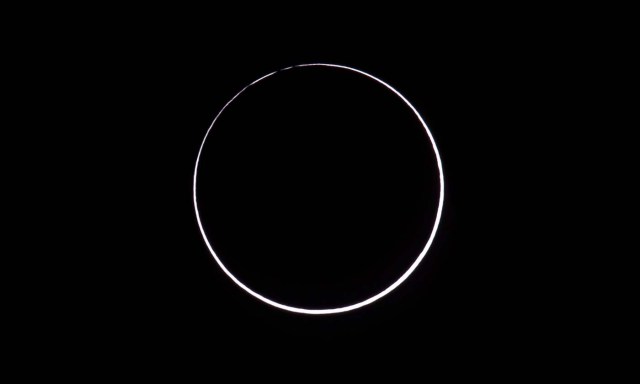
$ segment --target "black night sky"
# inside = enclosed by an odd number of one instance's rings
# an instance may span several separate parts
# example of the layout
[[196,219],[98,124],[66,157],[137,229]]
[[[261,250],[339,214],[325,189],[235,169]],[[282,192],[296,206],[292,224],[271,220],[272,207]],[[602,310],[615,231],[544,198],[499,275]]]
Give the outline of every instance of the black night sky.
[[[455,44],[427,40],[411,49],[393,44],[353,45],[316,42],[305,45],[192,43],[160,38],[115,44],[105,35],[80,55],[78,45],[55,54],[78,59],[60,61],[51,90],[64,86],[73,96],[65,101],[66,126],[82,128],[62,132],[74,151],[58,150],[70,179],[56,179],[60,194],[54,217],[73,221],[72,226],[48,225],[52,232],[64,227],[65,257],[46,261],[64,272],[41,293],[42,311],[55,319],[39,334],[92,350],[107,345],[123,351],[171,353],[198,348],[229,351],[234,347],[269,355],[270,346],[277,345],[291,356],[321,351],[349,356],[384,355],[410,346],[431,351],[463,349],[480,353],[487,347],[520,351],[565,327],[557,319],[566,302],[556,296],[551,278],[558,258],[536,239],[561,234],[544,233],[551,193],[546,153],[536,129],[545,121],[546,99],[525,95],[527,89],[545,90],[545,75],[521,64],[530,56],[524,51],[480,37],[455,40]],[[430,128],[441,154],[445,178],[445,202],[440,226],[428,255],[405,283],[372,305],[344,314],[313,316],[285,312],[260,302],[235,285],[212,259],[198,228],[192,200],[193,173],[199,147],[214,117],[239,90],[266,73],[303,63],[330,63],[361,69],[392,85],[414,105]],[[437,208],[438,180],[433,151],[422,126],[400,99],[370,79],[339,69],[312,67],[280,72],[247,90],[225,111],[204,146],[198,188],[203,224],[214,246],[231,271],[257,291],[286,304],[311,308],[341,306],[360,301],[386,288],[406,270],[427,242]]]

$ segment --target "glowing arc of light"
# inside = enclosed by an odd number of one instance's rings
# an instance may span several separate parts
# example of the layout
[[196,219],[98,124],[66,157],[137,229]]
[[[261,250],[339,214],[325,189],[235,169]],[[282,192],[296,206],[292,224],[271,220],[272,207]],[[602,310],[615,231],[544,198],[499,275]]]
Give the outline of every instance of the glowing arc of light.
[[[340,313],[358,309],[374,302],[387,295],[405,281],[414,271],[423,259],[432,244],[440,222],[444,203],[444,176],[440,154],[432,134],[424,120],[415,108],[402,94],[385,82],[363,71],[342,65],[322,63],[313,63],[311,64],[304,64],[287,67],[279,71],[275,71],[263,76],[246,86],[227,102],[216,116],[208,129],[202,142],[197,156],[193,180],[193,198],[195,211],[198,224],[204,240],[211,254],[224,273],[235,283],[254,297],[268,304],[280,309],[297,313],[319,315]],[[401,277],[388,287],[374,296],[360,302],[346,306],[327,309],[309,309],[294,307],[276,302],[254,291],[240,281],[226,268],[213,249],[205,233],[201,220],[198,208],[196,191],[198,167],[202,151],[208,136],[216,121],[228,106],[241,94],[248,88],[269,77],[276,73],[295,68],[312,66],[333,67],[347,70],[361,74],[383,85],[403,100],[414,113],[423,126],[429,138],[436,157],[439,175],[440,189],[436,218],[429,238],[424,248],[414,262]]]

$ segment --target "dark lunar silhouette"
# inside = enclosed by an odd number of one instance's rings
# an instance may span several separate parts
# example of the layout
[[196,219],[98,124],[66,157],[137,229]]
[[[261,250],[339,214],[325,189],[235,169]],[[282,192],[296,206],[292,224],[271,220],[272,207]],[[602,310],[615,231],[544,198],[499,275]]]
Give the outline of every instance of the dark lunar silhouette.
[[367,299],[388,287],[406,271],[422,250],[433,228],[438,200],[439,182],[435,155],[423,126],[410,108],[396,95],[381,84],[360,74],[343,69],[323,67],[305,67],[279,72],[250,87],[231,103],[218,118],[203,148],[198,173],[198,204],[204,229],[216,253],[231,272],[253,290],[279,303],[306,308],[329,308],[348,305]]

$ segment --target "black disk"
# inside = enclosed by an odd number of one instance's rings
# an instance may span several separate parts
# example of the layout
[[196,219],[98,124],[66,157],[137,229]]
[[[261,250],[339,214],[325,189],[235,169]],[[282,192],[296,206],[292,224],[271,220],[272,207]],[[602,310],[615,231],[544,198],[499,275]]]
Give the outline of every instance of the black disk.
[[409,106],[390,90],[372,79],[345,69],[325,67],[303,67],[279,72],[246,89],[223,112],[213,126],[202,149],[197,178],[197,201],[203,228],[215,252],[231,273],[255,292],[283,304],[310,309],[339,307],[360,302],[382,291],[398,279],[414,262],[424,247],[433,228],[438,203],[439,181],[435,154],[424,128]]

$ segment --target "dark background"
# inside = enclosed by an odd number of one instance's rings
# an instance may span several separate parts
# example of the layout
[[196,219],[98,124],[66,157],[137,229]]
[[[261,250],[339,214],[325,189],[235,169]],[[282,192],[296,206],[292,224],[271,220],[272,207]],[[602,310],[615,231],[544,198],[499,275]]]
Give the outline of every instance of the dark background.
[[[389,38],[335,40],[319,39],[287,44],[273,40],[235,42],[139,33],[120,39],[101,33],[86,41],[57,44],[58,37],[41,45],[40,56],[51,63],[35,75],[44,100],[55,100],[47,119],[56,123],[47,126],[36,145],[52,155],[39,158],[40,188],[39,228],[58,257],[44,257],[33,271],[50,283],[32,286],[38,312],[27,323],[50,346],[71,344],[81,351],[101,351],[114,348],[121,353],[172,355],[186,350],[225,351],[229,358],[260,360],[270,358],[287,365],[293,359],[350,359],[393,355],[406,356],[408,346],[426,353],[484,356],[491,350],[516,360],[518,352],[573,344],[577,332],[570,314],[578,296],[560,271],[571,248],[565,214],[553,215],[553,206],[572,198],[555,183],[568,175],[552,161],[566,149],[567,123],[554,113],[566,106],[558,102],[564,88],[550,81],[568,70],[550,47],[542,47],[534,33],[507,40],[501,31],[455,35],[445,30],[436,37],[415,38],[404,46]],[[192,176],[198,148],[214,117],[229,99],[250,82],[267,73],[293,65],[312,62],[336,63],[361,69],[389,83],[407,97],[427,122],[441,151],[446,181],[445,205],[439,231],[425,260],[405,283],[378,302],[351,313],[325,316],[308,316],[281,311],[255,300],[227,278],[211,257],[198,230],[192,202]],[[353,195],[357,208],[340,241],[356,250],[366,231],[348,237],[348,227],[372,225],[370,221],[356,222],[370,206]],[[401,240],[388,248],[410,256],[422,240],[417,222],[403,250]],[[323,149],[308,136],[301,138],[317,146],[308,151],[286,145],[286,149],[311,161]],[[276,231],[284,226],[282,219],[273,224],[263,220],[251,233],[270,238],[261,229]],[[341,173],[340,178],[363,192],[373,183],[373,175],[362,184]],[[302,303],[319,298],[314,285],[301,296],[289,299]],[[313,227],[323,229],[333,216],[311,203],[306,206],[328,216]],[[264,130],[259,140],[273,144],[286,142]],[[254,202],[242,206],[242,195],[235,203],[249,210],[272,208]],[[357,272],[356,264],[343,255],[344,271]],[[333,287],[331,302],[352,301],[339,295],[340,289]],[[296,236],[291,249],[307,247],[304,237]],[[354,144],[368,133],[360,131],[347,139]],[[295,260],[304,268],[304,259],[291,255],[280,264]],[[332,135],[318,138],[324,146],[334,142]],[[427,155],[418,146],[406,157]],[[420,136],[416,142],[405,136],[397,143],[427,142]],[[351,152],[346,145],[339,151],[344,161]],[[415,168],[402,176],[402,182],[411,181]],[[294,209],[287,212],[302,221],[306,217]],[[289,173],[281,173],[278,180],[290,183]],[[291,200],[273,192],[283,206]],[[287,159],[275,158],[278,166],[291,164]],[[237,163],[229,163],[229,169],[247,170]],[[312,278],[325,275],[306,267]],[[408,233],[395,227],[397,237]],[[236,244],[242,244],[242,237],[236,233]],[[44,326],[37,319],[51,319]],[[393,230],[391,222],[379,221]]]

